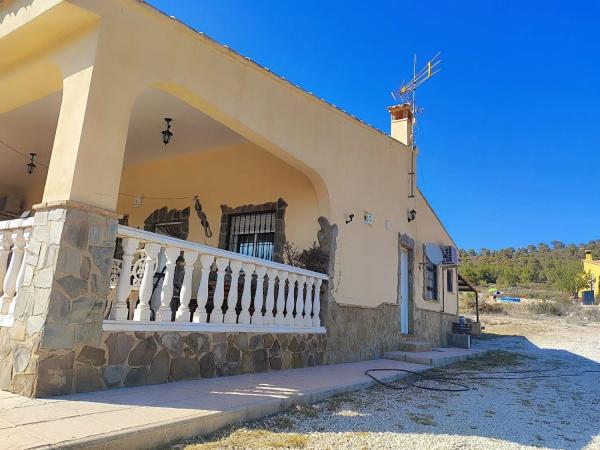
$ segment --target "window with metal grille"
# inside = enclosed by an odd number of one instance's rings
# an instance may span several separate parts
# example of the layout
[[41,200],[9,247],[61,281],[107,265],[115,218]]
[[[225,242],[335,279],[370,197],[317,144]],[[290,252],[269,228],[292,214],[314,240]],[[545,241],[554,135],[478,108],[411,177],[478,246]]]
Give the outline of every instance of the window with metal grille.
[[241,214],[234,214],[229,217],[228,234],[228,250],[236,252],[245,255],[268,260],[273,260],[273,252],[275,232],[275,210],[272,211],[247,213]]
[[424,275],[425,299],[430,300],[437,300],[438,296],[438,292],[437,265],[433,264],[425,255],[425,268]]
[[448,292],[454,292],[454,269],[447,269],[446,274],[447,293]]

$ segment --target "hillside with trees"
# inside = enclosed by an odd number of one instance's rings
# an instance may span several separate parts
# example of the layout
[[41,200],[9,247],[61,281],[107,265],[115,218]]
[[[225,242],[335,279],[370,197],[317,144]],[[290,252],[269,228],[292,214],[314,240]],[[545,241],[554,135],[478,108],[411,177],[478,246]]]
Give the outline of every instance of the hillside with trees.
[[549,244],[541,243],[523,248],[508,248],[497,250],[491,250],[483,248],[478,252],[472,249],[460,251],[461,261],[459,272],[472,283],[483,287],[493,285],[505,288],[510,288],[518,286],[542,285],[549,289],[557,290],[572,296],[576,291],[589,285],[588,277],[582,270],[582,261],[586,251],[591,249],[594,259],[600,259],[600,240],[594,240],[587,243],[567,245],[559,241],[554,241]]

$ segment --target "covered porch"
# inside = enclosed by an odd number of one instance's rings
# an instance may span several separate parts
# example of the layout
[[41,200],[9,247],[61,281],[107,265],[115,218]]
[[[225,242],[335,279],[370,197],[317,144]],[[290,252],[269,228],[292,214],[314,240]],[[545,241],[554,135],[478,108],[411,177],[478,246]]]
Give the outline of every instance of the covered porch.
[[[327,199],[319,199],[311,181],[304,173],[180,99],[158,88],[147,88],[134,101],[130,115],[116,210],[118,222],[116,245],[110,275],[110,285],[103,329],[113,331],[185,330],[190,331],[264,331],[321,333],[325,331],[320,315],[321,285],[327,278],[327,253],[317,245],[318,219],[324,211]],[[62,92],[56,92],[2,114],[0,137],[3,156],[9,163],[0,168],[2,208],[2,216],[13,219],[0,223],[0,282],[3,294],[2,321],[10,324],[24,278],[25,264],[35,205],[43,204],[44,185],[54,182],[47,174],[56,140],[56,128],[61,109]],[[300,268],[289,258],[311,248],[315,258]],[[28,174],[25,156],[31,149],[35,149],[35,170]],[[89,269],[85,258],[79,261],[84,278]],[[167,126],[172,134],[165,141]]]

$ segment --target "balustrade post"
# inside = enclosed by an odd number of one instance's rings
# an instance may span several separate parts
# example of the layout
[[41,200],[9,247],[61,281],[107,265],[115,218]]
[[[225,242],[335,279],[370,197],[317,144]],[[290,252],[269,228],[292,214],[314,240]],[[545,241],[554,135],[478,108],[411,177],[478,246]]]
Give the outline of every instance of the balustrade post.
[[17,304],[21,296],[21,289],[23,284],[25,272],[26,265],[27,253],[31,236],[31,228],[24,230],[24,239],[25,243],[23,251],[23,255],[17,276],[15,290],[15,294],[8,308],[8,315],[13,316]]
[[231,282],[228,294],[227,301],[227,309],[224,318],[224,323],[231,324],[236,324],[237,320],[237,314],[236,309],[238,298],[239,274],[242,267],[242,262],[235,260],[231,260],[230,264],[231,274]]
[[264,319],[262,311],[264,304],[264,280],[267,270],[267,268],[263,266],[259,266],[256,268],[257,280],[257,285],[255,293],[254,302],[254,310],[251,321],[253,325],[260,325],[264,324]]
[[201,277],[199,287],[197,293],[197,302],[198,306],[194,316],[193,321],[197,323],[206,323],[208,320],[207,306],[208,296],[208,287],[211,268],[214,260],[214,256],[204,254],[200,256],[201,266]]
[[274,313],[273,313],[275,297],[274,295],[275,285],[275,278],[277,277],[278,271],[275,269],[269,269],[267,272],[268,279],[266,299],[265,302],[265,314],[263,319],[263,323],[269,325],[274,324]]
[[320,317],[320,288],[322,283],[322,279],[317,278],[315,282],[315,290],[313,304],[313,312],[312,323],[315,328],[321,326]]
[[13,246],[11,259],[4,279],[3,288],[3,294],[0,298],[0,313],[5,314],[14,298],[17,286],[17,278],[20,270],[24,255],[25,242],[23,229],[16,229],[13,234],[12,238]]
[[8,258],[10,254],[12,242],[11,237],[12,231],[2,231],[0,234],[0,293],[4,292],[3,291],[3,285],[5,277],[7,272],[8,266]]
[[115,297],[115,302],[111,309],[110,316],[111,320],[127,320],[128,316],[127,300],[131,292],[132,287],[131,282],[132,266],[134,254],[137,249],[139,244],[139,240],[131,238],[124,238],[122,241],[123,254],[120,274],[117,283]]
[[241,305],[241,311],[239,315],[238,322],[244,324],[249,324],[251,317],[249,311],[251,304],[251,289],[252,277],[255,269],[255,265],[251,263],[244,263],[242,266],[244,274],[244,285],[242,294]]
[[293,322],[294,326],[300,327],[304,326],[305,299],[304,296],[306,276],[302,275],[298,277],[298,292],[296,302],[296,315]]
[[176,313],[176,321],[181,322],[190,322],[190,314],[189,305],[192,293],[192,285],[193,267],[198,257],[198,253],[191,251],[184,251],[184,261],[185,265],[184,270],[184,276],[180,292],[180,304]]
[[312,325],[313,302],[312,299],[312,291],[315,280],[313,277],[307,277],[306,288],[306,295],[305,306],[304,310],[305,310],[304,320],[303,322],[305,327],[311,327]]
[[154,278],[154,274],[157,262],[157,257],[161,247],[159,244],[147,242],[144,247],[145,259],[144,273],[140,287],[139,296],[139,302],[135,310],[134,317],[134,321],[149,321],[151,316],[150,306],[150,302],[152,295]]
[[172,302],[174,287],[174,279],[177,259],[180,254],[180,249],[176,247],[166,247],[164,252],[166,260],[165,268],[160,298],[161,298],[161,303],[156,314],[155,321],[170,322],[172,317],[171,300]]
[[286,319],[284,315],[284,312],[286,304],[285,295],[286,281],[288,277],[288,272],[284,271],[278,271],[278,290],[276,306],[276,314],[274,320],[275,324],[280,325],[286,325]]
[[224,322],[224,317],[225,313],[223,309],[227,307],[225,300],[224,289],[226,270],[229,264],[229,258],[216,258],[217,274],[217,278],[215,291],[213,299],[214,307],[211,317],[211,322],[218,323]]
[[288,294],[286,297],[286,325],[293,326],[294,324],[294,316],[293,314],[295,306],[295,287],[298,276],[297,274],[291,273],[288,278]]

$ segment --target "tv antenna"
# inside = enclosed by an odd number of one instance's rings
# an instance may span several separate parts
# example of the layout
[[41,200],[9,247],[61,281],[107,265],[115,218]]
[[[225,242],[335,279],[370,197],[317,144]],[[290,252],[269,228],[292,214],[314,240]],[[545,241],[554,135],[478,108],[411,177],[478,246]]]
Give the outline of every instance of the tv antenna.
[[[413,78],[407,82],[404,82],[398,91],[392,91],[391,94],[393,98],[397,103],[410,105],[412,125],[410,139],[413,151],[416,150],[416,142],[414,128],[417,115],[423,112],[423,108],[419,108],[416,103],[416,93],[419,87],[441,70],[441,52],[437,52],[420,70],[417,71],[417,57],[415,53],[413,60]],[[411,171],[409,172],[410,180],[410,189],[409,198],[415,198],[415,176],[416,172],[414,151],[411,158]]]
[[423,109],[416,106],[416,93],[418,88],[441,70],[441,57],[440,59],[441,52],[438,52],[435,56],[428,61],[424,67],[417,71],[417,57],[415,53],[413,60],[413,78],[409,81],[403,84],[397,92],[392,91],[391,94],[395,101],[404,104],[410,104],[413,117],[417,114],[421,113]]

